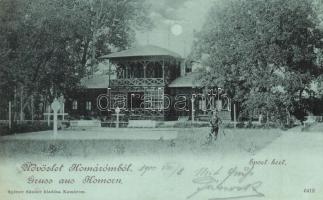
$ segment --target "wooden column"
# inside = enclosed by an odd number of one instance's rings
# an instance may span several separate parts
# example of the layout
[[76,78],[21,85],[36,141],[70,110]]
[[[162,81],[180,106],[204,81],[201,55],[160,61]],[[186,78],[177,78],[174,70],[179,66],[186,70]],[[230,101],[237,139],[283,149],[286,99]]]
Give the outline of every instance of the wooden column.
[[152,75],[151,73],[152,77],[150,78],[156,78],[156,65],[155,67],[156,63],[155,61],[150,62],[153,64],[153,69],[152,67],[153,71],[152,69]]
[[[110,88],[110,84],[111,84],[111,64],[110,61],[108,61],[108,73],[109,73],[108,78],[110,79],[108,81],[110,81],[108,82],[108,87]],[[119,76],[117,75],[117,76]],[[117,77],[117,78],[119,78]]]
[[127,64],[125,67],[125,77],[126,79],[129,78],[129,66]]
[[193,95],[192,94],[191,105],[191,120],[193,124],[194,120],[194,113],[195,115],[194,111],[195,113],[194,105],[195,99]]
[[147,68],[147,64],[145,63],[143,63],[144,71],[144,77],[145,79],[147,74],[146,73]]
[[165,62],[163,59],[162,64],[162,75],[163,81],[165,84]]

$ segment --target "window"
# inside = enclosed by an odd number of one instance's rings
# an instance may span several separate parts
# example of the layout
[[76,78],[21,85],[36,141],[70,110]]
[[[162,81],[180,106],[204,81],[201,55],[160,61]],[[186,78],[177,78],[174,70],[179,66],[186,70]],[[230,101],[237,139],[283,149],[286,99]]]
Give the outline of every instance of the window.
[[143,107],[144,99],[144,92],[130,92],[132,93],[128,93],[128,108],[132,109],[133,108],[141,108],[142,105]]
[[86,104],[86,109],[87,111],[91,111],[92,107],[92,105],[91,101],[87,101]]
[[206,111],[207,110],[206,105],[206,100],[207,99],[203,98],[199,100],[199,110]]
[[163,109],[164,105],[163,106],[163,101],[164,93],[163,88],[157,88],[159,89],[155,89],[146,91],[145,98],[145,102],[150,102],[146,106],[147,109]]
[[127,96],[123,93],[118,93],[114,95],[113,95],[111,103],[113,109],[117,107],[119,107],[121,109],[125,109],[127,104]]
[[72,108],[73,110],[77,110],[78,107],[78,103],[75,99],[72,104]]

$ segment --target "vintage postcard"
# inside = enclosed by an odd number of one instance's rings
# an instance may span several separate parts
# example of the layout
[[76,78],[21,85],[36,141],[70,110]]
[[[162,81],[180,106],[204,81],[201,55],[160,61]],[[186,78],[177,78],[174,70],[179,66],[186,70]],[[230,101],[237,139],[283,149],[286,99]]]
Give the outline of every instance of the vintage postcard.
[[0,200],[232,200],[236,199],[247,200],[323,200],[323,2],[319,0],[0,0]]

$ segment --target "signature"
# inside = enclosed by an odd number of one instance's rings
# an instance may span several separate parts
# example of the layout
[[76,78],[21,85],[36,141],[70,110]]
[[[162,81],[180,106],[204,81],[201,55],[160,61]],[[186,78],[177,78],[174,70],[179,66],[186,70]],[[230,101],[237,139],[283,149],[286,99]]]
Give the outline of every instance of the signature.
[[236,166],[231,168],[227,172],[223,173],[223,167],[221,167],[217,170],[213,171],[207,168],[201,168],[196,172],[195,177],[192,181],[195,184],[199,185],[196,190],[187,197],[187,199],[191,199],[199,194],[205,193],[207,192],[212,194],[214,192],[220,193],[226,197],[218,198],[216,197],[207,199],[212,200],[220,200],[239,199],[257,197],[264,197],[265,195],[259,191],[259,190],[263,183],[262,181],[246,182],[247,178],[253,176],[253,172],[254,166],[250,167],[245,167],[242,171]]

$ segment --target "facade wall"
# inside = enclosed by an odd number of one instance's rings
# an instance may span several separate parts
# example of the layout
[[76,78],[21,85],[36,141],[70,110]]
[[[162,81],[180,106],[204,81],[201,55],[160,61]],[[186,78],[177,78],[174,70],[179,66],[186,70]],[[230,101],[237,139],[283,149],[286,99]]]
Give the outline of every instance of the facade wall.
[[[175,120],[181,117],[185,117],[191,120],[192,116],[192,95],[194,98],[194,116],[195,120],[199,120],[204,121],[209,119],[213,112],[216,108],[217,101],[217,97],[208,96],[204,94],[204,90],[201,88],[197,88],[184,87],[180,88],[167,88],[167,92],[172,100],[171,109],[168,110],[166,114],[166,118],[170,120]],[[220,112],[219,111],[219,116],[224,120],[229,121],[233,120],[233,114],[231,102],[229,99],[222,98],[221,100],[222,104],[222,108]]]
[[[66,111],[74,119],[91,119],[110,120],[115,112],[114,109],[117,107],[121,108],[121,113],[124,114],[126,119],[143,119],[166,120],[177,120],[182,117],[186,117],[187,119],[191,119],[192,113],[192,103],[191,99],[193,94],[201,94],[201,90],[189,88],[180,88],[142,87],[133,90],[125,88],[116,90],[112,88],[109,92],[107,89],[88,89],[79,91],[66,101]],[[194,103],[194,116],[195,120],[207,120],[212,113],[213,108],[210,99],[203,99],[197,96],[196,95]],[[224,108],[220,113],[220,117],[225,120],[233,120],[233,111]],[[98,100],[101,94],[106,96],[101,98],[101,102]],[[75,109],[75,101],[78,103]],[[163,97],[164,93],[167,97]]]
[[82,89],[77,91],[73,94],[66,100],[65,107],[65,112],[67,112],[72,119],[99,119],[103,118],[109,113],[99,110],[97,99],[101,94],[105,94],[107,93],[107,89]]

